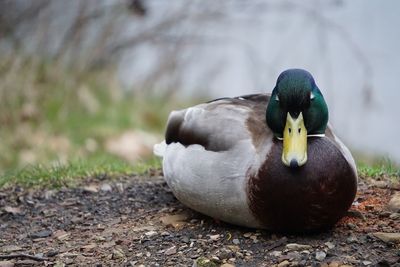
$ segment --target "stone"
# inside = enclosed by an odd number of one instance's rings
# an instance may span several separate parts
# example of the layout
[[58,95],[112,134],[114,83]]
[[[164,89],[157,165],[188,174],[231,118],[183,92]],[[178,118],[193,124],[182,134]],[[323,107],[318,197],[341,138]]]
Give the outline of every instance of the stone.
[[257,243],[260,241],[258,240],[256,235],[252,235],[251,237],[250,235],[250,239],[254,242],[252,243]]
[[287,253],[286,257],[288,257],[290,261],[297,260],[301,259],[301,257],[300,253],[296,251],[292,251],[292,252]]
[[353,235],[351,235],[347,238],[347,242],[350,243],[357,243],[358,241],[357,237]]
[[158,234],[157,233],[157,232],[152,230],[147,232],[144,234],[148,237],[152,237]]
[[347,212],[347,216],[353,217],[355,218],[359,218],[363,220],[364,221],[366,221],[366,219],[365,215],[361,212],[357,210],[350,210]]
[[349,229],[353,230],[357,229],[357,226],[356,225],[352,223],[348,223],[347,226]]
[[71,234],[63,230],[58,230],[54,232],[53,236],[59,240],[62,241],[68,239],[68,238],[70,235]]
[[97,247],[97,244],[93,243],[90,243],[90,244],[82,246],[81,247],[80,249],[86,252],[92,251],[93,249]]
[[65,267],[66,266],[65,263],[58,261],[52,266],[55,267]]
[[175,254],[176,254],[177,251],[176,246],[173,246],[165,250],[164,254],[168,256]]
[[179,228],[185,225],[186,224],[185,222],[189,217],[187,214],[183,213],[179,214],[169,215],[167,215],[160,218],[160,221],[166,226],[171,226],[175,228]]
[[390,243],[400,243],[400,233],[393,233],[375,232],[377,233],[373,233],[373,237],[374,236],[379,239],[383,241],[383,242]]
[[393,190],[400,190],[400,182],[393,181],[393,183],[392,181],[389,185],[389,188]]
[[209,236],[212,241],[216,241],[219,240],[220,236],[221,235],[217,234],[215,235],[211,235]]
[[11,261],[0,261],[0,267],[14,267],[14,263]]
[[83,189],[84,191],[90,193],[97,193],[98,191],[98,186],[95,184],[90,184],[92,185],[84,186]]
[[388,207],[390,211],[395,212],[400,212],[400,193],[395,193],[397,194],[394,194],[388,204]]
[[290,262],[287,260],[285,260],[281,262],[276,266],[279,267],[286,267],[290,265]]
[[229,245],[227,246],[231,251],[236,252],[240,251],[240,247],[236,245]]
[[317,259],[315,260],[322,261],[326,258],[326,253],[322,251],[317,251],[316,254],[315,258]]
[[339,267],[340,266],[340,262],[334,261],[332,261],[329,265],[329,267]]
[[112,190],[112,188],[110,184],[105,183],[101,185],[100,190],[104,192],[111,192]]
[[223,263],[225,264],[220,265],[220,267],[235,267],[235,265],[227,263]]
[[286,245],[286,248],[290,250],[308,250],[312,248],[310,245],[299,244],[295,243],[290,243]]
[[24,249],[20,247],[15,245],[5,245],[7,246],[0,247],[0,251],[5,253],[9,253],[23,250]]
[[232,240],[233,244],[238,245],[240,244],[240,240],[238,239],[234,239]]
[[124,252],[120,249],[114,249],[112,254],[112,258],[115,259],[121,259],[125,258],[125,256]]
[[243,234],[244,237],[248,238],[253,234],[249,232]]
[[218,264],[204,257],[199,257],[198,260],[197,258],[193,264],[193,267],[217,267],[218,265]]
[[388,187],[388,182],[379,180],[374,180],[371,182],[372,186],[383,189]]
[[37,266],[37,264],[38,262],[34,260],[27,259],[25,260],[20,260],[17,262],[17,266]]
[[21,209],[22,208],[16,207],[7,206],[3,208],[5,212],[9,213],[13,215],[18,215],[23,213]]
[[336,246],[331,242],[326,242],[325,245],[329,248],[327,249],[332,249]]
[[362,264],[365,266],[371,265],[373,263],[370,261],[362,261]]
[[389,217],[391,219],[395,219],[393,220],[400,219],[400,213],[392,213]]
[[30,238],[35,239],[48,237],[52,235],[54,233],[50,230],[41,230],[43,231],[36,232],[29,235]]
[[212,255],[211,260],[217,263],[220,263],[221,262],[220,258],[216,256],[213,256]]
[[282,252],[280,251],[274,251],[270,252],[270,255],[274,257],[281,257],[282,256]]
[[229,250],[225,248],[222,248],[220,251],[220,253],[218,255],[220,259],[228,259],[232,257],[233,255],[233,253]]

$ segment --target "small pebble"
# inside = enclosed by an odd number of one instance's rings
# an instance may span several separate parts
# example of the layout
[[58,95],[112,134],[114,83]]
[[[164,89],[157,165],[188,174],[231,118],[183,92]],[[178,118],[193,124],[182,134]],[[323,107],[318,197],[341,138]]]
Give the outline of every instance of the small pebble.
[[219,257],[219,258],[224,259],[228,259],[232,257],[233,255],[233,253],[229,250],[225,248],[222,248],[220,251],[219,255],[218,253]]
[[115,259],[121,259],[125,257],[125,256],[124,252],[120,249],[114,249],[113,251],[112,258]]
[[356,225],[352,223],[348,223],[347,226],[349,229],[354,230],[358,227]]
[[294,243],[290,243],[286,245],[286,248],[290,250],[305,250],[313,248],[309,245],[300,244]]
[[243,234],[244,237],[248,238],[253,234],[249,232]]
[[108,184],[102,184],[100,190],[104,192],[108,192],[112,191],[112,187]]
[[168,256],[175,254],[176,254],[177,251],[176,246],[173,246],[165,250],[164,254]]
[[52,235],[54,233],[50,230],[41,230],[43,231],[36,232],[29,235],[32,239],[35,239],[48,237]]
[[332,249],[336,246],[331,242],[326,242],[325,245],[329,248],[327,249]]
[[283,261],[276,266],[280,267],[286,267],[290,265],[290,262],[287,260],[285,260]]
[[212,241],[216,241],[219,240],[220,236],[221,235],[217,234],[215,235],[211,235],[209,236]]
[[326,253],[322,251],[317,251],[316,254],[315,258],[317,259],[315,260],[322,261],[326,258]]
[[339,267],[340,265],[340,263],[336,261],[332,261],[329,265],[329,267]]
[[14,267],[14,263],[11,261],[0,261],[0,267]]
[[357,237],[356,237],[353,235],[352,235],[348,237],[347,240],[348,243],[357,243],[358,241]]
[[233,244],[238,245],[240,244],[240,240],[238,239],[234,239],[232,240]]
[[388,208],[393,212],[400,212],[400,193],[395,193],[397,194],[394,194],[388,204]]
[[400,219],[400,213],[393,213],[388,217],[391,219]]
[[148,237],[151,237],[157,235],[157,232],[155,231],[149,231],[144,234]]

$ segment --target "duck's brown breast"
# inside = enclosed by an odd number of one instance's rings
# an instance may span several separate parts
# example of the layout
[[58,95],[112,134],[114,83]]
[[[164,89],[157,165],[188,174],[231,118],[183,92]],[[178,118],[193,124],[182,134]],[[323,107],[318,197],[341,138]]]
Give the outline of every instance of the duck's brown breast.
[[304,166],[297,168],[286,167],[281,161],[282,147],[282,141],[275,141],[267,158],[257,175],[250,178],[248,184],[249,205],[252,212],[268,230],[289,232],[305,232],[325,230],[333,226],[346,212],[354,200],[357,188],[357,176],[336,145],[329,138],[308,138],[308,161]]

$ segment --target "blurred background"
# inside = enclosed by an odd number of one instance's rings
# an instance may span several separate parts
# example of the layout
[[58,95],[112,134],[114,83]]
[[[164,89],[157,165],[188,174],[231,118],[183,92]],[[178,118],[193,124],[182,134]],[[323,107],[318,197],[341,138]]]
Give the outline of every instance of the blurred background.
[[311,72],[327,100],[330,111],[330,120],[338,134],[355,153],[360,161],[372,162],[383,159],[398,164],[400,160],[398,133],[399,94],[397,79],[400,69],[400,32],[399,1],[327,0],[292,1],[286,0],[229,0],[225,1],[203,0],[81,0],[0,0],[0,174],[35,164],[64,164],[70,161],[111,163],[128,169],[134,164],[151,159],[152,144],[161,140],[169,111],[218,97],[271,92],[279,73],[288,68],[305,68]]

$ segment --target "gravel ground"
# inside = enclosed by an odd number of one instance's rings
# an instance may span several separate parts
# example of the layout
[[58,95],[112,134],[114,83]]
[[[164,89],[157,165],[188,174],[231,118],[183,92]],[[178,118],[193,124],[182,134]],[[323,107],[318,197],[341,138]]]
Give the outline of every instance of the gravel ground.
[[359,183],[359,192],[350,212],[331,231],[315,235],[300,236],[276,234],[262,231],[237,227],[217,221],[186,208],[175,199],[159,173],[155,172],[145,177],[132,176],[111,179],[107,177],[98,177],[94,179],[86,179],[80,186],[55,190],[29,190],[17,187],[0,189],[0,267],[11,266],[132,266],[275,266],[400,266],[400,214],[389,210],[388,203],[395,194],[399,194],[399,186],[382,181],[367,183],[363,180]]

